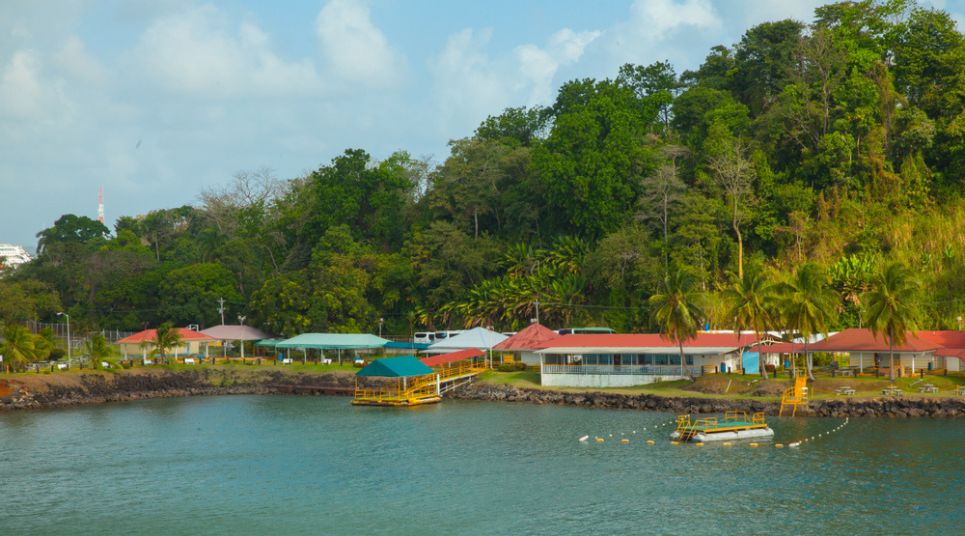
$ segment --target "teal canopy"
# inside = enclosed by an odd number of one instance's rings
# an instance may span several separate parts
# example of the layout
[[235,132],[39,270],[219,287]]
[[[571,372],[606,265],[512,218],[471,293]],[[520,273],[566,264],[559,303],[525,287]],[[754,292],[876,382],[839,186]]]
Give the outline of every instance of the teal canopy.
[[402,356],[398,357],[386,358],[377,359],[359,371],[356,376],[365,377],[407,377],[427,375],[436,373],[431,368],[424,364],[413,356]]
[[275,347],[279,343],[283,341],[280,339],[263,339],[254,344],[258,347]]
[[370,349],[381,348],[390,341],[370,334],[321,333],[306,333],[280,342],[274,345],[278,348],[321,349]]

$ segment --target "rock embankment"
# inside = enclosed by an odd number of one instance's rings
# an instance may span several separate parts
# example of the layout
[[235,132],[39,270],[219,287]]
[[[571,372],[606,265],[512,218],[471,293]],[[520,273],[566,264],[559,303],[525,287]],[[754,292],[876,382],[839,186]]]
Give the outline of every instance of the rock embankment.
[[[566,405],[600,408],[650,410],[678,413],[722,413],[729,410],[753,412],[762,411],[769,415],[777,414],[779,407],[778,402],[766,402],[755,400],[742,400],[677,397],[670,397],[648,394],[623,394],[600,392],[568,392],[537,389],[524,389],[511,386],[479,383],[467,386],[448,396],[470,400],[494,401]],[[952,398],[927,398],[897,399],[887,398],[883,399],[864,399],[812,401],[807,411],[799,409],[798,414],[829,417],[956,417],[965,416],[965,400]]]
[[0,380],[0,410],[56,407],[157,398],[243,394],[259,394],[263,395],[281,393],[314,394],[330,394],[344,392],[353,385],[351,374],[292,373],[280,371],[216,369],[200,368],[196,370],[140,370],[111,373],[95,372],[74,374],[36,375],[22,375]]

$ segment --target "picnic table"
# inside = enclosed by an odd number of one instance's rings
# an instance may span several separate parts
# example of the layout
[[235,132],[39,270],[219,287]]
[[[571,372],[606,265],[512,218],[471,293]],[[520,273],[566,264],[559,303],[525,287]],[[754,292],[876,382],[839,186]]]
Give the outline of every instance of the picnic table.
[[965,396],[965,386],[960,386],[959,388],[958,386],[957,392],[958,396]]
[[839,376],[846,376],[855,377],[855,370],[852,368],[841,368],[839,369],[832,369],[832,377]]
[[846,387],[841,387],[836,390],[836,394],[844,396],[851,396],[855,394],[856,390],[849,386],[844,386]]
[[882,395],[888,396],[903,397],[903,392],[900,388],[896,387],[887,387],[881,390]]
[[937,387],[932,384],[925,384],[919,387],[919,392],[924,393],[936,393],[939,391]]

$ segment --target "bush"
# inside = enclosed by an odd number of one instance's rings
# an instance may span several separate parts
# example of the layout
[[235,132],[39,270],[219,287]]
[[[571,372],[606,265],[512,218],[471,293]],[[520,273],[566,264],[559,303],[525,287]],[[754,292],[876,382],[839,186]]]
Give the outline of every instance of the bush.
[[502,372],[511,372],[524,371],[527,369],[527,365],[522,362],[511,362],[507,363],[502,363],[497,366],[497,371]]
[[65,350],[58,348],[53,348],[50,352],[48,359],[51,361],[58,361],[65,356]]

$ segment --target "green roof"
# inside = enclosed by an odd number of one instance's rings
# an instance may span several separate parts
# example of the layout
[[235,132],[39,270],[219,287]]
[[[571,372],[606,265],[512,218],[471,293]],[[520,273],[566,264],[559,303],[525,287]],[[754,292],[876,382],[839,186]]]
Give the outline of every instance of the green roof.
[[279,343],[283,341],[280,339],[263,339],[254,344],[258,347],[275,347]]
[[402,357],[385,358],[377,359],[359,371],[356,376],[365,377],[407,377],[427,375],[436,373],[431,368],[424,364],[413,356],[400,356]]
[[278,348],[331,349],[368,349],[381,348],[390,341],[370,334],[321,333],[306,333],[280,342],[274,345]]

